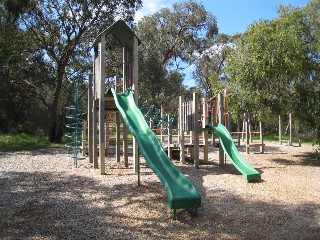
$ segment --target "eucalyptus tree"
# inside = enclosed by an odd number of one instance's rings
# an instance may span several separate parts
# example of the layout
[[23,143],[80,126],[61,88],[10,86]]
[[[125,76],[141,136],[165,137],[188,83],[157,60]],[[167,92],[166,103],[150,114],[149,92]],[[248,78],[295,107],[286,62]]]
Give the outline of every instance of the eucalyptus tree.
[[[31,5],[30,10],[21,14],[19,25],[24,31],[29,32],[30,50],[35,54],[41,56],[43,61],[47,64],[47,78],[39,80],[37,76],[21,79],[20,84],[25,86],[37,96],[47,108],[49,117],[49,140],[52,142],[60,142],[63,134],[63,127],[64,109],[66,102],[70,99],[72,79],[76,77],[82,80],[91,60],[89,54],[92,41],[96,35],[120,17],[130,24],[133,22],[134,13],[141,5],[141,0],[38,0],[40,1],[29,0]],[[21,0],[16,0],[16,2],[25,2]]]
[[296,111],[296,115],[298,115],[300,121],[305,124],[309,128],[314,130],[314,136],[317,144],[320,145],[320,79],[320,0],[311,0],[304,9],[306,16],[305,18],[309,27],[308,35],[307,33],[305,38],[308,38],[310,51],[309,56],[312,60],[316,62],[316,65],[310,75],[308,81],[301,82],[297,85],[295,89],[297,93]]
[[194,1],[187,1],[173,4],[172,8],[163,8],[154,14],[143,17],[137,24],[137,33],[142,42],[140,54],[143,63],[154,67],[156,63],[159,74],[155,71],[151,72],[151,68],[147,68],[140,64],[139,72],[141,77],[139,81],[142,91],[150,96],[158,96],[161,102],[165,97],[169,101],[186,92],[185,86],[183,86],[183,70],[187,67],[193,64],[195,52],[201,52],[211,45],[215,38],[218,30],[215,17],[205,9],[202,4]]
[[172,9],[167,8],[163,8],[159,11],[151,15],[146,16],[139,21],[137,26],[138,34],[143,42],[143,47],[146,52],[156,52],[162,64],[166,65],[170,64],[175,66],[178,70],[181,66],[182,61],[190,61],[195,51],[202,51],[207,48],[208,40],[214,38],[218,31],[215,17],[210,12],[206,11],[203,5],[197,2],[191,1],[185,1],[185,2],[173,4]]
[[231,39],[232,38],[225,34],[218,34],[215,44],[201,53],[203,54],[197,54],[194,61],[195,69],[193,75],[198,85],[204,92],[205,96],[210,97],[220,92],[229,85],[229,79],[225,71],[226,61],[227,63],[227,58],[233,47]]
[[0,98],[0,132],[11,133],[34,129],[35,130],[44,125],[34,120],[43,120],[43,114],[39,116],[35,110],[38,107],[39,103],[30,92],[25,89],[20,85],[14,84],[25,75],[32,75],[37,73],[40,68],[36,68],[33,62],[39,62],[39,59],[28,51],[30,43],[27,40],[29,36],[28,33],[19,28],[19,15],[30,10],[30,1],[15,1],[1,0],[0,5],[0,89],[1,93]]
[[279,16],[273,20],[261,20],[251,24],[242,36],[236,41],[236,48],[231,55],[227,65],[227,69],[236,88],[243,95],[251,96],[250,101],[254,104],[256,109],[269,110],[275,114],[279,114],[284,111],[292,111],[294,107],[293,103],[294,97],[294,87],[296,83],[307,80],[315,68],[315,59],[310,58],[309,38],[306,37],[309,29],[305,21],[305,14],[302,8],[285,7],[280,8]]

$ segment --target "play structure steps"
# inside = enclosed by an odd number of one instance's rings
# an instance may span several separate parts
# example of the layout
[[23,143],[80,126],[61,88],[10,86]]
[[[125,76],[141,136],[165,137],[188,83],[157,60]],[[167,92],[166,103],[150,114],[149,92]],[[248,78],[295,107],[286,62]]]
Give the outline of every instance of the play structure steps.
[[115,100],[116,105],[120,112],[129,130],[135,138],[139,146],[139,150],[144,157],[148,165],[159,178],[167,192],[167,207],[174,210],[173,213],[175,219],[176,209],[197,209],[201,204],[201,197],[198,191],[191,181],[183,174],[178,169],[172,162],[167,155],[164,149],[155,134],[149,127],[145,120],[144,116],[134,102],[132,91],[128,90],[124,93],[115,93],[115,89],[111,88],[108,91],[108,96],[113,96]]
[[229,132],[221,123],[218,124],[214,126],[208,123],[205,127],[213,129],[217,134],[220,140],[220,143],[224,151],[228,158],[231,162],[241,174],[243,174],[244,178],[248,181],[257,181],[261,179],[261,174],[255,169],[247,162],[245,160],[241,155],[237,149],[235,145],[232,137]]

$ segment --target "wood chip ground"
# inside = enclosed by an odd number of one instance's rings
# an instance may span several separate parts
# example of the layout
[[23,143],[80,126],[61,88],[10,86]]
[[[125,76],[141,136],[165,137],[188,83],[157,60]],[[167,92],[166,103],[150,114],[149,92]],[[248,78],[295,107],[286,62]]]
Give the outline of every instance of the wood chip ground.
[[99,175],[99,170],[93,168],[87,160],[81,161],[75,169],[71,159],[64,154],[65,149],[53,148],[43,150],[7,153],[0,153],[0,239],[320,239],[320,166],[314,158],[312,146],[292,147],[266,142],[265,154],[257,154],[258,149],[252,149],[250,154],[244,154],[244,147],[239,148],[246,160],[254,167],[262,172],[262,181],[257,183],[247,183],[229,161],[224,169],[218,166],[218,149],[210,146],[209,164],[201,166],[199,170],[190,165],[182,165],[173,159],[179,169],[192,180],[202,194],[202,206],[198,210],[198,216],[193,218],[187,210],[177,210],[177,221],[171,219],[172,212],[166,206],[166,193],[155,174],[146,166],[142,157],[141,186],[137,186],[137,177],[132,170],[132,159],[130,158],[130,169],[124,168],[122,163],[117,163],[113,154],[106,159],[107,175]]

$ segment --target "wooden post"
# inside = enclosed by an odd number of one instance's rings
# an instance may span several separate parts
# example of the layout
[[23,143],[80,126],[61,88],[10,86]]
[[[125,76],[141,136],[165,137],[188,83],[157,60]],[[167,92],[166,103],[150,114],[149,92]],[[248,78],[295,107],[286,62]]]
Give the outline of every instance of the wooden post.
[[[132,84],[132,89],[134,92],[134,100],[137,107],[138,105],[138,98],[139,94],[138,83],[138,39],[135,35],[134,38],[132,53],[132,65],[133,63],[132,70],[132,80],[133,86]],[[134,167],[134,173],[138,174],[140,170],[139,157],[138,143],[137,142],[135,138],[133,140],[133,147]]]
[[232,130],[232,113],[229,111],[228,110],[227,117],[227,128],[230,133]]
[[241,139],[242,137],[242,142],[246,141],[245,140],[244,136],[246,129],[245,131],[246,125],[245,121],[246,123],[246,113],[243,114],[242,130]]
[[292,141],[293,143],[292,138],[292,113],[289,113],[289,146],[292,146]]
[[[128,75],[127,71],[128,55],[128,51],[127,47],[124,46],[123,49],[123,92],[125,92],[128,87]],[[124,166],[127,167],[128,167],[128,129],[123,119],[123,150]]]
[[[223,124],[224,113],[223,112],[223,98],[222,93],[220,93],[218,94],[219,110],[219,123],[222,124]],[[225,167],[224,152],[222,148],[222,145],[220,141],[219,148],[219,164],[221,167]]]
[[246,112],[245,115],[245,130],[246,134],[245,132],[246,138],[246,153],[249,154],[249,142],[250,140],[249,133],[250,135],[249,130],[249,125],[248,112]]
[[282,124],[281,113],[279,116],[279,142],[281,146],[282,144]]
[[264,153],[264,147],[263,132],[263,124],[260,120],[259,124],[260,132],[260,144],[261,144],[260,148],[260,152],[263,153]]
[[[118,110],[115,114],[116,130],[116,160],[119,164],[120,160],[120,149],[121,145],[120,132],[121,128],[120,127],[120,115]],[[119,82],[119,78],[120,77],[116,76],[115,83],[116,83],[115,88],[115,92],[119,92],[118,91],[119,85],[118,87]]]
[[164,141],[163,136],[163,120],[164,110],[162,105],[161,104],[160,113],[160,122],[161,120],[160,129],[160,139],[162,143]]
[[82,156],[85,156],[86,152],[85,154],[86,144],[85,139],[87,138],[87,134],[88,126],[87,127],[88,122],[86,121],[84,121],[82,125]]
[[194,92],[193,95],[193,103],[192,107],[193,113],[193,123],[194,141],[194,148],[193,146],[194,152],[194,166],[197,168],[199,168],[199,139],[198,120],[198,94]]
[[250,114],[247,112],[247,122],[249,129],[249,141],[252,142],[253,142],[252,133],[253,128],[252,130],[251,120],[250,118],[251,118]]
[[93,165],[94,169],[98,169],[98,134],[97,130],[98,130],[97,122],[98,116],[97,112],[98,106],[98,100],[94,100],[93,103],[93,121],[92,119],[93,125]]
[[179,136],[180,154],[180,162],[183,164],[185,164],[185,156],[184,139],[184,118],[185,112],[182,105],[183,101],[183,97],[181,96],[179,96]]
[[[171,126],[168,126],[167,130],[167,134],[168,148],[168,157],[171,158],[172,158],[172,154],[171,147],[172,139],[171,130]],[[167,118],[167,122],[169,123],[170,117],[168,114]]]
[[[212,107],[211,111],[212,109],[211,116],[211,124],[214,125],[215,123],[214,116],[215,118],[215,109],[216,111],[215,106],[217,105],[213,104],[212,103]],[[215,137],[213,131],[211,131],[211,136],[212,146],[216,145],[215,144]]]
[[93,75],[91,74],[89,75],[88,88],[88,148],[89,162],[92,163],[93,163]]
[[237,129],[238,135],[237,133],[238,136],[237,141],[238,139],[237,145],[240,146],[240,136],[242,135],[239,134],[240,130],[240,123],[241,125],[240,115],[238,111],[237,116]]
[[98,53],[98,45],[94,46],[94,50],[93,71],[93,114],[92,118],[93,128],[93,165],[94,169],[98,169],[98,128],[97,124],[98,116],[98,105],[99,107],[98,100],[98,96],[100,81],[100,76],[99,74],[100,70],[100,65],[99,61],[100,61]]
[[191,131],[190,132],[189,137],[189,144],[192,145],[193,143],[193,139],[194,133],[192,129],[193,127],[194,122],[193,124],[193,122],[194,118],[192,114],[193,109],[192,108],[193,101],[189,102],[187,104],[187,109],[188,115],[187,113],[188,121],[188,128],[191,128],[187,130]]
[[101,35],[100,44],[100,61],[99,59],[100,67],[100,73],[99,75],[100,81],[99,92],[98,90],[99,98],[99,151],[100,167],[100,171],[101,175],[105,175],[105,131],[104,127],[105,121],[104,122],[105,110],[104,94],[105,92],[105,81],[104,83],[105,75],[105,43],[106,43],[104,34]]
[[[205,129],[206,125],[208,122],[208,106],[205,98],[202,98],[202,104],[203,108],[202,116],[203,114],[202,124],[202,128]],[[206,131],[202,131],[203,143],[204,147],[203,152],[204,150],[204,162],[207,163],[208,163],[208,131],[204,130]]]

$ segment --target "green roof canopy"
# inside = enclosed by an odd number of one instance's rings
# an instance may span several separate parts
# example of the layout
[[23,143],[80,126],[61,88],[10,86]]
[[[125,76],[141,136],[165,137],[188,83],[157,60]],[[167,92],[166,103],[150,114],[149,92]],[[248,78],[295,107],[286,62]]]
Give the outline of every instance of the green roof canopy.
[[138,42],[139,46],[141,42],[140,40],[137,36],[126,23],[122,20],[118,20],[118,21],[114,23],[108,28],[98,35],[96,39],[94,40],[93,45],[94,46],[100,42],[100,39],[102,35],[105,35],[106,36],[111,34],[117,39],[125,46],[129,48],[131,51],[133,48],[134,42],[134,38],[135,36],[138,40]]

